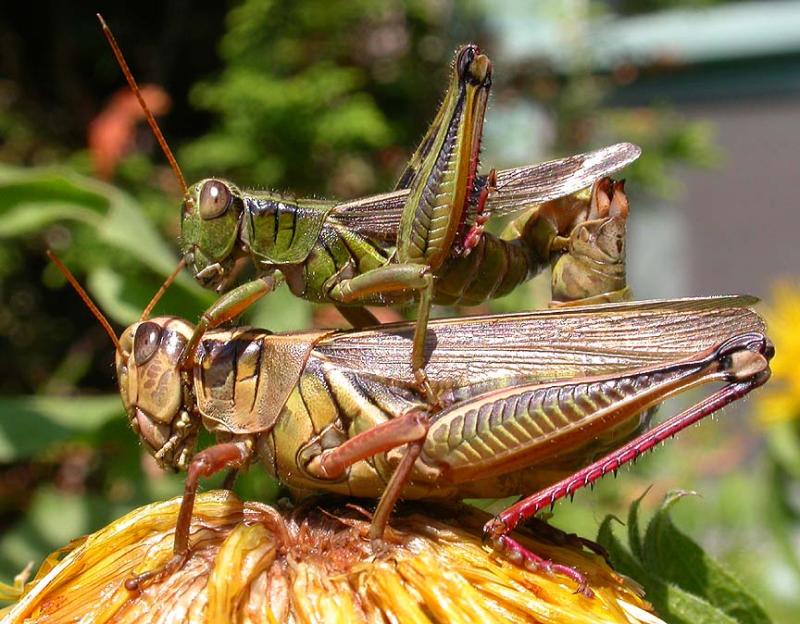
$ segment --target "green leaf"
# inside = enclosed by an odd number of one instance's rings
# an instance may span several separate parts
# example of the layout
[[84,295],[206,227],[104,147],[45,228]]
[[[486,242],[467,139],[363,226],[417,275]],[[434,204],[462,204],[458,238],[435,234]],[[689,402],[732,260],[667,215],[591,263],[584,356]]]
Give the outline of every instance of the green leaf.
[[629,524],[627,532],[629,543],[627,549],[614,534],[612,523],[613,517],[609,516],[602,522],[597,540],[608,552],[615,569],[641,582],[645,588],[646,596],[661,616],[673,624],[768,624],[770,620],[758,601],[749,594],[744,587],[688,537],[676,529],[669,515],[670,508],[679,500],[692,492],[674,491],[666,496],[660,508],[650,521],[642,541],[639,527],[639,510],[644,495],[632,503],[628,516]]
[[597,541],[608,553],[615,570],[632,578],[643,584],[650,585],[653,581],[648,572],[639,561],[623,544],[615,535],[613,529],[613,523],[622,523],[614,515],[607,515],[603,521],[598,531]]
[[49,397],[37,396],[0,399],[0,462],[10,462],[33,456],[44,451],[55,444],[74,439],[87,432],[93,431],[111,420],[122,417],[123,409],[118,395],[74,398],[70,397]]
[[643,558],[643,548],[641,538],[642,532],[639,526],[639,511],[642,500],[646,497],[650,490],[649,486],[638,499],[634,500],[630,507],[628,515],[628,538],[631,549],[635,557],[641,561]]
[[675,527],[669,513],[669,508],[688,493],[679,491],[668,494],[649,524],[644,541],[644,558],[647,569],[657,569],[662,578],[690,593],[700,597],[715,605],[735,621],[748,624],[765,624],[769,622],[769,618],[757,600],[748,593],[741,583],[702,550],[699,545]]
[[43,487],[36,491],[31,507],[23,520],[6,532],[0,539],[0,573],[4,579],[10,579],[30,561],[38,565],[46,554],[55,551],[79,536],[98,529],[111,521],[129,509],[128,505],[113,505],[104,497],[62,493],[50,487]]
[[[55,223],[72,222],[91,227],[98,234],[99,241],[136,261],[128,265],[138,264],[163,278],[174,270],[177,260],[176,250],[166,243],[136,201],[127,194],[105,183],[58,168],[22,169],[0,166],[0,239],[38,234],[44,227]],[[109,263],[99,266],[93,265],[86,268],[97,272],[93,284],[100,287],[98,293],[91,289],[93,295],[102,294],[110,316],[120,322],[128,322],[139,316],[133,314],[134,307],[140,310],[156,289],[144,294],[129,307],[113,304],[109,292],[113,282],[109,273],[113,258],[109,253]],[[194,305],[193,310],[200,309],[208,305],[212,297],[186,274],[181,274],[174,285]]]
[[705,601],[701,598],[674,585],[658,580],[647,589],[647,596],[652,602],[660,615],[672,624],[742,624],[739,620],[732,618],[721,609]]
[[[630,552],[614,534],[613,523],[617,519],[610,515],[605,518],[599,530],[597,540],[608,552],[615,570],[641,583],[645,590],[647,599],[653,604],[657,613],[672,624],[736,624],[736,620],[731,618],[718,608],[677,586],[664,581],[659,575],[658,570],[645,567],[639,559]],[[637,513],[641,496],[634,504],[637,509],[632,515]],[[637,533],[636,542],[640,541]],[[631,533],[629,526],[628,537]]]

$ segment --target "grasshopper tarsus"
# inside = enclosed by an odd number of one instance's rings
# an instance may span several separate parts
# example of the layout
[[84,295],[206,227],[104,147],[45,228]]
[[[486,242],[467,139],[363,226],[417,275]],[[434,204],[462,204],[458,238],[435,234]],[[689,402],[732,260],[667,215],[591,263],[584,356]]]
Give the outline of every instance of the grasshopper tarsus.
[[539,556],[508,535],[503,535],[493,541],[498,548],[512,561],[532,571],[541,571],[551,575],[562,575],[573,581],[577,586],[575,593],[581,594],[588,598],[594,598],[594,592],[589,588],[587,577],[574,567],[556,563],[549,559]]
[[173,574],[179,571],[185,564],[189,557],[190,552],[188,548],[182,552],[175,554],[161,567],[138,574],[125,580],[124,585],[127,590],[133,594],[138,595],[145,588],[150,585],[160,583]]

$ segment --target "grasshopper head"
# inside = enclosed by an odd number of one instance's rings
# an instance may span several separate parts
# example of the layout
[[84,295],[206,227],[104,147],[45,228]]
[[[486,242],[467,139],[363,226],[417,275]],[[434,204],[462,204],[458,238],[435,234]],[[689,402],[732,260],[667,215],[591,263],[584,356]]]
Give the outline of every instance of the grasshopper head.
[[218,289],[222,287],[228,274],[234,263],[238,251],[236,244],[239,234],[240,217],[243,211],[243,203],[240,192],[235,186],[228,182],[214,178],[203,180],[189,187],[184,199],[181,221],[181,246],[188,266],[194,273],[196,279],[206,288]]
[[172,317],[158,317],[151,320],[137,322],[125,330],[120,338],[120,349],[115,357],[118,383],[125,408],[132,426],[162,468],[182,469],[187,466],[196,444],[199,421],[193,407],[190,381],[178,367],[180,356],[193,331],[192,326],[184,320]]

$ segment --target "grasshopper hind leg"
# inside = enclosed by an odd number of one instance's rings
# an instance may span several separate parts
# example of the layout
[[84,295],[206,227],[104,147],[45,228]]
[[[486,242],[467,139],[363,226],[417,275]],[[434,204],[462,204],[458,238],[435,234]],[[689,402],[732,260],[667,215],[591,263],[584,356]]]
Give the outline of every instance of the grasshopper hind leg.
[[343,475],[347,469],[355,463],[380,453],[406,446],[403,456],[382,494],[368,535],[374,542],[382,537],[395,504],[399,498],[406,483],[415,461],[420,454],[430,426],[430,413],[426,410],[415,409],[356,435],[334,448],[326,450],[312,458],[305,467],[308,472],[317,478],[334,479]]
[[372,519],[372,523],[369,532],[370,539],[374,542],[381,539],[385,531],[390,516],[406,482],[416,460],[422,451],[423,441],[408,443],[402,459],[395,469],[380,499]]

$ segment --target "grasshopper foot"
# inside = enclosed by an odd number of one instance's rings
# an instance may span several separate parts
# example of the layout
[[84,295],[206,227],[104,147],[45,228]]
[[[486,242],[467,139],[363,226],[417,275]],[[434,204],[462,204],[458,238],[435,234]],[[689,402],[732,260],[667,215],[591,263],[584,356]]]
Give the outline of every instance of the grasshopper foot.
[[488,220],[488,215],[483,215],[477,216],[474,223],[466,233],[463,244],[463,254],[465,257],[469,255],[474,248],[478,246],[482,237],[485,228],[485,224]]
[[153,584],[158,584],[174,573],[180,570],[189,558],[189,550],[176,554],[161,567],[138,574],[126,580],[124,584],[126,589],[130,592],[136,594],[140,593],[146,586]]
[[577,584],[576,593],[582,594],[588,598],[592,598],[594,594],[588,586],[588,581],[582,573],[573,567],[556,563],[549,559],[544,558],[534,553],[508,535],[490,536],[489,539],[494,547],[504,555],[511,562],[532,571],[542,571],[550,575],[562,574]]

